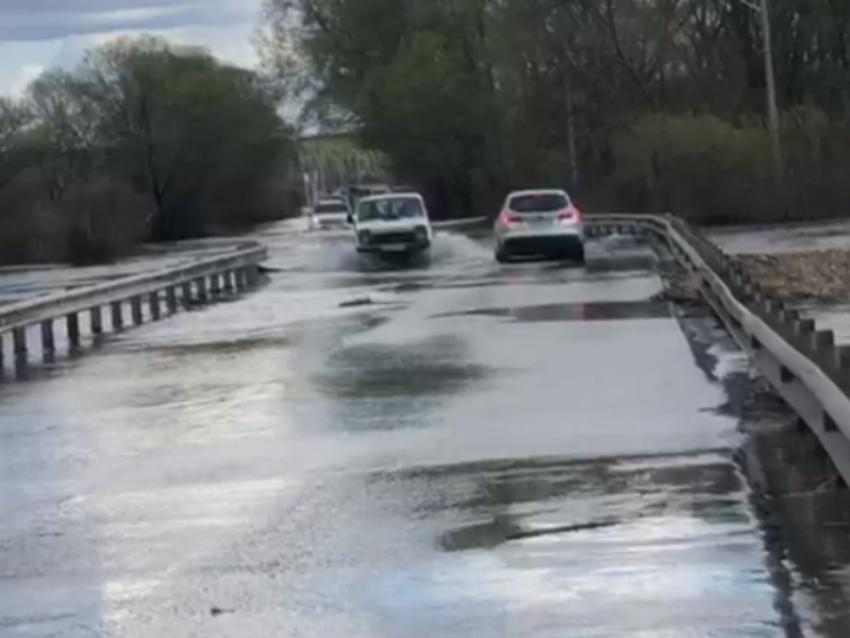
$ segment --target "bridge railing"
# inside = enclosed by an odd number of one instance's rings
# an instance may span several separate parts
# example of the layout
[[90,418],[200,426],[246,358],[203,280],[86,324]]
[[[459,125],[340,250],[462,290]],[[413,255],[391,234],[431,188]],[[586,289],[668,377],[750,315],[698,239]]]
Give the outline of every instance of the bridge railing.
[[[603,214],[587,216],[587,233],[590,237],[613,233],[650,235],[666,244],[674,258],[701,280],[701,293],[754,364],[816,436],[846,483],[850,484],[850,347],[836,344],[831,330],[819,330],[814,320],[802,318],[799,312],[770,297],[736,260],[683,220],[669,215]],[[66,321],[69,346],[80,347],[80,314],[88,312],[92,334],[103,333],[103,308],[110,307],[113,329],[120,330],[123,325],[123,306],[129,303],[133,325],[143,323],[142,307],[147,304],[151,318],[159,319],[164,298],[166,312],[175,312],[179,306],[200,303],[251,288],[259,279],[259,265],[267,256],[264,246],[248,242],[231,251],[182,266],[10,304],[0,308],[0,346],[8,332],[12,337],[12,350],[17,360],[27,360],[29,327],[39,325],[43,353],[48,357],[55,351],[53,324],[60,319]],[[480,219],[458,221],[455,226],[483,223]]]
[[86,313],[92,334],[99,335],[105,331],[103,310],[109,308],[111,328],[115,331],[124,329],[125,307],[129,305],[131,322],[134,326],[143,323],[145,308],[152,320],[158,320],[165,314],[174,314],[180,307],[205,303],[245,291],[256,285],[260,278],[259,264],[267,258],[267,248],[255,242],[244,242],[235,248],[182,265],[169,267],[104,283],[37,297],[0,306],[0,370],[9,344],[17,366],[26,365],[33,336],[30,327],[39,326],[40,348],[45,359],[51,359],[56,351],[55,324],[59,319],[65,322],[69,348],[75,349],[81,346],[81,314]]
[[700,278],[702,295],[744,351],[748,353],[753,364],[814,434],[830,458],[845,484],[850,485],[850,346],[836,344],[833,330],[819,330],[814,320],[806,318],[782,301],[772,298],[757,281],[746,272],[737,261],[696,229],[680,219],[669,215],[612,215],[593,215],[588,221],[588,235],[595,236],[616,233],[650,233],[663,241],[681,264]]

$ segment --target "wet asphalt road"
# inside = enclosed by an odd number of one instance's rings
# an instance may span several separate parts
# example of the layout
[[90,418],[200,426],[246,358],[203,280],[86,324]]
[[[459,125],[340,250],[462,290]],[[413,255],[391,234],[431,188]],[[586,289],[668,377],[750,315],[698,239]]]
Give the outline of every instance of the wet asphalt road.
[[[586,270],[541,263],[496,266],[485,238],[442,234],[430,265],[394,271],[360,264],[345,239],[306,237],[280,226],[264,234],[272,253],[269,285],[242,300],[202,309],[114,337],[88,357],[56,363],[31,381],[0,385],[0,637],[398,637],[755,638],[779,636],[847,636],[843,573],[845,524],[834,496],[779,499],[766,496],[777,481],[787,479],[780,450],[803,448],[781,425],[788,417],[780,410],[751,423],[742,416],[748,376],[745,362],[708,317],[649,300],[661,287],[651,250],[613,240],[591,246]],[[802,473],[809,458],[798,455],[795,467]]]

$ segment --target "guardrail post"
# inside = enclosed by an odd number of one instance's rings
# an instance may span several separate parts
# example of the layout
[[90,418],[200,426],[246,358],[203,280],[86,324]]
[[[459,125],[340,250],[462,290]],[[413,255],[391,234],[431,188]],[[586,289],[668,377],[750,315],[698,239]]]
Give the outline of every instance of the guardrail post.
[[152,320],[156,321],[161,318],[161,313],[160,298],[159,291],[154,291],[149,294],[149,303]]
[[253,288],[258,282],[260,276],[258,267],[255,265],[246,267],[247,283],[249,288]]
[[771,299],[767,299],[762,302],[762,307],[765,314],[766,315],[771,318],[778,314],[781,308],[778,302]]
[[786,309],[783,308],[780,313],[780,321],[784,323],[791,324],[793,325],[796,322],[800,320],[800,315],[799,311]]
[[55,352],[55,342],[53,326],[53,319],[48,319],[41,322],[40,329],[41,329],[42,347],[43,353],[46,358]]
[[820,331],[815,331],[813,338],[813,345],[816,350],[822,353],[831,349],[834,345],[834,332],[831,330],[824,330]]
[[112,327],[114,331],[120,331],[123,327],[123,320],[122,303],[119,301],[115,301],[110,304],[111,312],[111,319]]
[[842,345],[834,347],[835,360],[835,364],[839,371],[844,371],[850,370],[850,346]]
[[206,279],[202,277],[196,280],[197,296],[197,301],[200,303],[205,303],[208,301],[207,286]]
[[188,307],[192,302],[193,297],[192,294],[192,286],[191,282],[184,282],[181,287],[182,291],[181,293],[183,304]]
[[12,330],[13,350],[16,359],[26,359],[28,351],[27,347],[26,332],[25,328],[19,327]]
[[142,300],[140,296],[135,296],[131,298],[131,314],[132,320],[135,325],[140,325],[143,321],[142,304]]
[[800,319],[795,325],[795,334],[802,337],[814,333],[815,327],[815,321],[811,319]]
[[100,306],[96,306],[90,309],[90,314],[91,330],[93,335],[100,335],[103,331],[103,327],[102,310]]
[[211,297],[214,299],[219,297],[221,293],[221,286],[220,275],[216,273],[209,276],[210,282],[210,289]]
[[72,349],[77,349],[80,345],[80,338],[79,315],[76,313],[71,313],[66,316],[67,329],[69,342]]
[[243,268],[238,268],[233,271],[234,286],[237,293],[245,289],[246,288],[245,279],[245,274]]
[[224,290],[228,295],[232,295],[234,292],[234,280],[233,272],[228,270],[223,273],[223,284]]
[[166,289],[166,304],[169,314],[175,314],[178,308],[177,295],[176,288],[173,286],[171,286]]

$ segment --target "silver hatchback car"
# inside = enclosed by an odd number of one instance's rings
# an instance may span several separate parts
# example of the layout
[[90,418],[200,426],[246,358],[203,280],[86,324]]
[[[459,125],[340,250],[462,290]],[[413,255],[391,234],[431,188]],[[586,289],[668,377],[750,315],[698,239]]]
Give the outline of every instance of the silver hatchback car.
[[509,194],[495,223],[496,248],[494,257],[503,264],[518,255],[543,255],[574,260],[582,264],[585,258],[584,243],[585,239],[582,212],[574,205],[565,191],[557,189],[515,191]]

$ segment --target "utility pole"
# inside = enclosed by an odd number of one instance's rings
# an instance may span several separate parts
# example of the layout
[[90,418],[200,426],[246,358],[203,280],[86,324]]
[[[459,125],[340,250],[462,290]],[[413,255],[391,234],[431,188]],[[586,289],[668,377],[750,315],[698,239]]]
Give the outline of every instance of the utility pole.
[[753,0],[738,0],[744,5],[759,14],[764,45],[764,65],[765,69],[768,129],[770,139],[773,168],[773,174],[777,187],[781,187],[783,171],[783,164],[780,135],[780,127],[772,45],[772,33],[768,0],[759,0],[759,5]]
[[780,128],[772,47],[772,35],[768,4],[768,0],[761,0],[760,12],[764,43],[765,68],[767,97],[768,122],[770,135],[774,174],[777,184],[781,184],[783,168],[783,163],[780,136]]
[[567,119],[567,127],[569,156],[571,167],[570,189],[573,196],[578,195],[579,181],[579,172],[575,130],[573,97],[571,84],[568,80],[566,95]]

